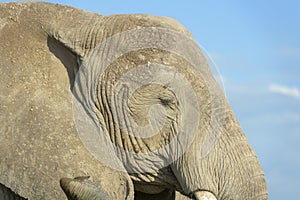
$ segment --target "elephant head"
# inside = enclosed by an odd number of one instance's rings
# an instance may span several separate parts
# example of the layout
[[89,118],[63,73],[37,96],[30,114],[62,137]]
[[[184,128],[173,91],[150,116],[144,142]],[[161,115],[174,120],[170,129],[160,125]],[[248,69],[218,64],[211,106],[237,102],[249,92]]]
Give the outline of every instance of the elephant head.
[[[176,189],[185,195],[199,199],[209,194],[216,199],[267,199],[267,190],[263,172],[256,156],[247,141],[222,91],[210,72],[207,59],[194,41],[190,33],[180,24],[173,19],[144,15],[119,15],[106,17],[98,23],[93,20],[87,21],[81,34],[78,44],[74,45],[75,38],[64,40],[53,34],[55,38],[74,51],[78,51],[80,58],[79,69],[76,75],[73,91],[78,111],[76,114],[79,122],[83,118],[87,119],[86,124],[93,124],[94,128],[79,125],[78,130],[83,142],[95,156],[102,155],[95,146],[108,146],[121,162],[114,163],[110,166],[118,169],[120,164],[130,174],[137,191],[148,193],[160,192],[165,189]],[[93,144],[89,143],[100,130],[102,137]],[[96,134],[88,136],[93,128]],[[106,162],[99,156],[100,162]],[[85,85],[86,81],[93,84]],[[83,44],[88,48],[82,49]],[[86,52],[82,56],[79,52]],[[77,113],[83,113],[80,117]]]
[[[69,56],[61,58],[61,52],[69,52],[77,62],[68,68],[71,85],[74,120],[78,134],[83,144],[98,161],[110,168],[128,173],[138,193],[158,194],[166,190],[176,190],[186,196],[197,199],[218,199],[222,200],[237,199],[249,200],[254,199],[268,199],[267,188],[262,169],[256,156],[240,127],[230,107],[222,90],[211,73],[207,59],[190,34],[180,23],[170,18],[145,15],[118,15],[104,16],[68,8],[60,8],[56,12],[56,7],[50,4],[34,3],[30,7],[41,14],[32,17],[34,22],[40,25],[38,30],[47,35],[48,47],[58,42],[63,48],[59,51],[50,49],[66,66]],[[77,179],[62,179],[61,184],[67,195],[85,198],[82,191],[102,198],[107,194],[83,178]],[[44,9],[53,11],[51,16],[39,18]],[[174,195],[167,193],[169,197],[174,199]]]

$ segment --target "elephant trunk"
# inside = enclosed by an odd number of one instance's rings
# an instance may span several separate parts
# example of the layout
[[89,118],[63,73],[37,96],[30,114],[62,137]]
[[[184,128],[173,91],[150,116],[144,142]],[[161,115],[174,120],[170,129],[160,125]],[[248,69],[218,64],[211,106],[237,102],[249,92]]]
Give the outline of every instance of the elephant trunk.
[[267,187],[263,172],[255,153],[248,143],[246,138],[234,116],[231,109],[227,109],[225,120],[220,130],[220,134],[212,144],[209,151],[205,156],[201,153],[204,145],[199,139],[202,133],[197,135],[195,141],[181,158],[176,161],[172,164],[172,169],[180,183],[184,194],[200,199],[199,192],[205,191],[210,192],[213,200],[213,194],[218,199],[222,200],[233,199],[241,199],[246,200],[255,199],[268,200]]
[[268,199],[268,196],[266,184],[263,174],[260,175],[251,177],[249,181],[249,183],[245,183],[244,186],[241,187],[244,188],[243,193],[244,194],[249,194],[246,196],[241,198],[243,199],[247,199],[264,200]]
[[93,182],[88,178],[90,177],[77,177],[73,179],[67,178],[62,178],[60,181],[61,188],[62,188],[66,195],[69,200],[87,200],[91,199],[104,200],[112,200],[112,198],[104,191]]
[[220,199],[242,199],[246,200],[255,199],[268,199],[267,187],[263,172],[258,160],[255,154],[246,141],[242,141],[237,147],[233,148],[231,155],[224,158],[230,160],[226,162],[220,176],[219,185],[224,185],[219,188],[218,195]]
[[232,126],[224,129],[224,132],[220,139],[220,145],[218,153],[221,161],[223,162],[219,162],[224,166],[219,168],[222,170],[220,171],[219,188],[218,195],[220,199],[242,199],[246,200],[255,199],[268,199],[267,186],[261,166],[255,153],[249,144],[237,121],[231,112],[230,116],[232,116]]

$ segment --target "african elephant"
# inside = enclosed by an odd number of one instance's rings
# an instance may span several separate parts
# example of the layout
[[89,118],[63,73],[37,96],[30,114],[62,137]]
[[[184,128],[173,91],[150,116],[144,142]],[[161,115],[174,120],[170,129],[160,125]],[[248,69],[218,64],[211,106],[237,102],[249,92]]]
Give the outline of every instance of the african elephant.
[[30,199],[63,199],[62,187],[69,199],[179,199],[181,195],[196,199],[267,199],[267,188],[262,169],[254,152],[248,143],[222,91],[212,75],[206,58],[186,28],[171,18],[146,15],[121,15],[103,16],[69,7],[45,3],[34,3],[8,3],[0,4],[0,99],[1,121],[0,134],[0,182],[20,195]]

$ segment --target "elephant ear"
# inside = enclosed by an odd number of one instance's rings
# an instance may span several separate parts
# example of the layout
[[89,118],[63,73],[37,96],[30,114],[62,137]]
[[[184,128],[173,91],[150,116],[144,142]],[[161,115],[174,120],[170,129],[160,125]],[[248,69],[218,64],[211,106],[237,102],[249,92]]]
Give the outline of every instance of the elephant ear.
[[63,178],[60,180],[60,184],[68,199],[69,200],[112,200],[112,198],[104,191],[100,188],[93,182],[88,178],[90,177],[77,177],[73,179],[69,178]]

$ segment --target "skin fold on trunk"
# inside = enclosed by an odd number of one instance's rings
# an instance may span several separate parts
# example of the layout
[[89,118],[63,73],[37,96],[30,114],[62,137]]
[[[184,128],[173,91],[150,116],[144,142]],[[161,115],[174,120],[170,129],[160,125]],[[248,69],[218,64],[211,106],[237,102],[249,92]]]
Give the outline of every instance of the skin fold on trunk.
[[[248,143],[246,138],[234,116],[231,110],[228,110],[224,125],[221,130],[222,132],[209,154],[204,157],[201,157],[201,149],[198,144],[194,143],[184,155],[172,165],[172,169],[180,173],[175,173],[177,178],[182,184],[183,189],[186,193],[191,191],[197,196],[197,191],[209,191],[218,199],[241,199],[245,200],[256,199],[268,199],[267,188],[266,182],[264,178],[264,173],[254,152]],[[186,180],[187,177],[191,177],[191,174],[196,175],[185,182],[179,180]],[[194,152],[198,152],[198,154],[193,154],[188,151]],[[188,165],[183,164],[188,162]]]
[[98,186],[93,182],[89,180],[89,177],[77,177],[73,179],[68,178],[64,178],[60,180],[60,184],[63,190],[68,198],[68,200],[112,200],[112,198]]

